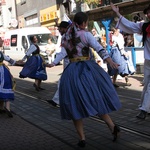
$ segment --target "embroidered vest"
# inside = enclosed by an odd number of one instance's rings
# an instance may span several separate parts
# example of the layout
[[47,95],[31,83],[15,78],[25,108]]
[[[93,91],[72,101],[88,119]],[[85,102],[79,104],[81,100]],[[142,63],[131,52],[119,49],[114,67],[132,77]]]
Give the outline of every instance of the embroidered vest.
[[40,53],[40,49],[38,45],[34,44],[36,47],[37,48],[36,51],[33,52],[32,55],[35,55]]

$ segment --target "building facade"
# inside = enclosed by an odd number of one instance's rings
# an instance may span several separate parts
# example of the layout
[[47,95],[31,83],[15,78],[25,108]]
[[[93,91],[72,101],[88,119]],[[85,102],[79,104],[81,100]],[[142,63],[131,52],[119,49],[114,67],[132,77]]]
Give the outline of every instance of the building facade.
[[4,36],[6,31],[12,28],[13,30],[13,28],[17,28],[18,24],[16,13],[15,0],[0,0],[0,48],[2,47]]
[[18,21],[17,23],[16,16],[16,9],[15,0],[10,0],[12,1],[8,0],[1,0],[0,3],[0,26],[4,28],[17,27]]
[[73,3],[72,0],[68,1],[64,0],[50,0],[52,1],[46,0],[39,1],[31,0],[16,0],[16,11],[18,22],[18,28],[30,27],[30,26],[34,27],[35,26],[43,26],[47,27],[51,30],[52,34],[57,34],[56,21],[57,18],[59,24],[63,19],[64,14],[68,12],[66,11],[73,11],[71,10],[70,10]]
[[[16,8],[18,19],[19,25],[18,23],[18,28],[30,27],[30,26],[34,27],[35,26],[41,26],[40,17],[40,11],[47,8],[51,6],[56,6],[56,1],[54,0],[49,1],[49,0],[36,1],[32,0],[16,0]],[[56,8],[52,10],[50,9],[49,8],[49,12],[57,11],[57,7],[54,7]]]

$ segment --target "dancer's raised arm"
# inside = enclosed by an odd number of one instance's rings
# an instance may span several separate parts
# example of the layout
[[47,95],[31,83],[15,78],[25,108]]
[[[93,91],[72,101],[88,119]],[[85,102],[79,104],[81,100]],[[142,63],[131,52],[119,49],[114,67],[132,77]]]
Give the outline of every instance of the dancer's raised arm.
[[111,1],[110,5],[112,9],[116,14],[119,18],[121,15],[119,11],[119,7],[117,5],[115,6]]

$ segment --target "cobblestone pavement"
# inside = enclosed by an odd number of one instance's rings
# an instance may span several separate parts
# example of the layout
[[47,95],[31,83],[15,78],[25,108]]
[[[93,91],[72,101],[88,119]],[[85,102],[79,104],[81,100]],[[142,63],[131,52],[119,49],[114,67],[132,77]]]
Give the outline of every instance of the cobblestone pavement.
[[[60,65],[53,68],[47,68],[48,76],[48,80],[42,83],[42,87],[46,89],[42,91],[38,92],[34,90],[33,83],[34,81],[30,79],[19,79],[18,76],[21,67],[14,66],[9,67],[16,80],[17,84],[15,95],[15,101],[11,104],[11,108],[14,113],[14,117],[10,118],[5,114],[0,114],[0,131],[1,135],[0,146],[0,150],[64,150],[83,149],[77,146],[78,138],[77,134],[71,121],[61,120],[60,117],[60,110],[50,105],[46,100],[52,98],[57,88],[57,83],[60,77],[62,70],[62,66]],[[124,79],[116,81],[121,86],[116,89],[120,98],[122,104],[122,108],[118,112],[114,112],[110,114],[112,118],[116,124],[120,125],[121,129],[120,137],[116,142],[112,142],[112,136],[109,130],[104,122],[97,117],[93,117],[84,119],[85,130],[87,145],[84,149],[89,150],[150,150],[150,115],[144,120],[140,120],[135,117],[139,111],[138,106],[140,102],[140,97],[142,89],[143,88],[140,83],[143,79],[143,75],[134,75],[129,77],[132,86],[126,87]]]

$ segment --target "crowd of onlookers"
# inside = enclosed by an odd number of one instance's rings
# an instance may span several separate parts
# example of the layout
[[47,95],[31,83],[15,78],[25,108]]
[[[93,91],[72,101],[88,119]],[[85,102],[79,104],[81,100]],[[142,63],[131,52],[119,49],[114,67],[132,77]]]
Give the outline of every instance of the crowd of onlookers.
[[[126,33],[122,31],[119,32],[123,35],[124,39],[124,47],[141,47],[143,46],[142,39],[143,39],[141,34],[137,34],[137,33],[132,34]],[[91,32],[92,32],[93,36],[97,38],[96,39],[102,44],[100,45],[103,45],[105,49],[106,47],[106,38],[105,34],[99,35],[96,29],[97,28],[93,28]],[[140,22],[144,22],[144,20],[142,16],[138,13],[133,17],[133,19],[135,23]],[[111,28],[110,30],[110,36],[109,34],[110,42],[110,43],[109,43],[111,47],[112,42],[111,44],[111,35],[113,33]]]
[[[121,32],[122,36],[123,34],[125,44],[123,45],[126,47],[134,47],[134,35],[132,34],[125,33]],[[96,38],[99,43],[101,43],[101,44],[105,49],[106,47],[107,44],[106,43],[106,38],[105,34],[100,35],[100,33],[99,35],[97,31],[94,27],[91,32],[92,32],[93,36]],[[112,33],[113,33],[111,29],[110,28],[110,33],[109,37],[110,39],[110,43],[109,41],[110,47],[112,45],[111,41],[111,37]]]

